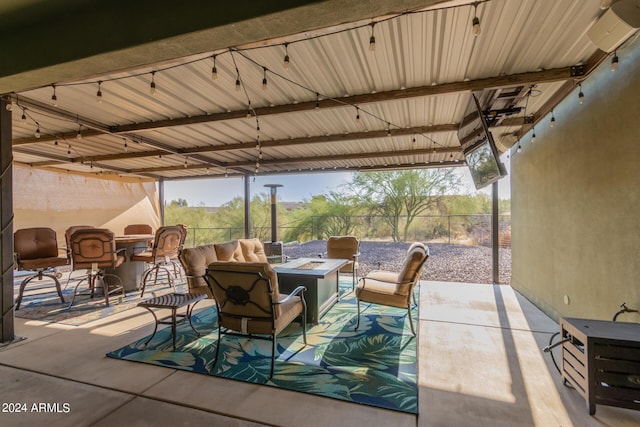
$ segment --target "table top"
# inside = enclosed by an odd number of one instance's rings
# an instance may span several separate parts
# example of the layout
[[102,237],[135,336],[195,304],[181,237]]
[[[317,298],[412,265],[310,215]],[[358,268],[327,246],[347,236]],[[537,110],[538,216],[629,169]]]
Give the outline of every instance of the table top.
[[349,260],[345,259],[312,258],[311,258],[299,258],[273,267],[277,274],[300,275],[323,277],[337,270],[349,262]]
[[114,238],[117,243],[128,243],[132,242],[151,241],[155,238],[155,234],[133,234],[131,235],[119,235]]
[[178,308],[195,303],[196,302],[207,298],[207,294],[175,293],[171,293],[139,302],[137,305],[142,307],[165,308]]
[[593,338],[600,338],[636,342],[640,342],[640,324],[636,323],[622,322],[575,318],[561,318],[561,324],[570,324],[586,337]]

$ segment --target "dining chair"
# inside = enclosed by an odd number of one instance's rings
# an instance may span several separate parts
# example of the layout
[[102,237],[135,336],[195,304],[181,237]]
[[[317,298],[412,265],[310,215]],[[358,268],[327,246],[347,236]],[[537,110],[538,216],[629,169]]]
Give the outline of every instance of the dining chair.
[[153,234],[153,230],[151,226],[147,224],[129,224],[131,225],[127,225],[124,229],[124,235],[145,234]]
[[41,280],[45,277],[53,280],[58,294],[62,303],[65,303],[58,278],[55,271],[51,272],[50,270],[68,264],[68,260],[66,256],[61,256],[58,248],[57,237],[56,233],[53,229],[44,227],[18,229],[14,233],[14,254],[15,268],[20,271],[29,271],[33,272],[21,281],[19,288],[19,292],[16,302],[16,310],[18,310],[24,295],[25,286],[35,279]]
[[142,276],[142,282],[141,297],[143,297],[147,284],[153,274],[153,284],[157,284],[158,275],[161,269],[166,272],[168,282],[170,287],[175,289],[172,274],[169,267],[173,268],[173,275],[177,276],[176,266],[179,262],[178,256],[186,237],[185,235],[186,231],[185,227],[178,225],[171,226],[163,226],[157,229],[152,247],[148,250],[144,252],[131,255],[131,261],[145,262],[149,265]]
[[[109,307],[109,295],[120,291],[123,299],[125,295],[124,287],[120,277],[105,270],[109,269],[115,269],[125,261],[125,257],[116,248],[115,235],[110,229],[92,228],[90,229],[79,229],[73,232],[70,237],[72,264],[74,270],[86,270],[86,276],[76,284],[71,302],[67,308],[71,308],[77,295],[88,295],[93,299],[96,286],[100,282],[103,292],[105,305]],[[88,285],[88,293],[78,293],[78,289],[85,279]]]
[[214,362],[216,367],[220,349],[222,334],[246,336],[271,340],[271,361],[269,379],[273,376],[278,334],[297,318],[301,317],[303,340],[306,346],[306,303],[304,297],[305,286],[298,286],[289,294],[280,294],[277,275],[268,262],[218,262],[210,263],[206,271],[205,279],[215,299],[218,312],[218,337]]
[[339,269],[339,273],[351,273],[352,277],[352,289],[355,287],[356,279],[359,266],[358,262],[360,242],[355,236],[332,236],[327,240],[326,249],[326,258],[343,259],[347,259],[349,262]]
[[360,318],[360,301],[406,309],[412,333],[416,335],[411,314],[411,298],[416,302],[414,291],[415,287],[419,281],[426,261],[429,255],[428,247],[422,243],[416,242],[411,245],[406,253],[401,272],[395,272],[380,270],[372,271],[359,280],[356,288],[357,308],[357,321],[355,329],[359,328]]
[[64,287],[66,289],[68,285],[72,278],[72,273],[77,270],[73,270],[73,260],[71,254],[71,245],[70,240],[71,236],[76,230],[85,229],[92,229],[96,227],[88,225],[76,225],[68,227],[65,231],[65,240],[66,248],[65,248],[68,260],[68,264],[71,265],[71,270],[67,278],[66,283]]

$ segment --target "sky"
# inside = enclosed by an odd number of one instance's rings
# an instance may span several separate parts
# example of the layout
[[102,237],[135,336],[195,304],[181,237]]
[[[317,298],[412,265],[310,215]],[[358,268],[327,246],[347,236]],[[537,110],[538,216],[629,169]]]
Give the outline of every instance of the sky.
[[[250,185],[251,197],[260,193],[269,194],[270,189],[263,186],[267,184],[280,184],[283,186],[278,189],[277,201],[294,202],[311,200],[312,196],[340,190],[340,186],[350,181],[352,172],[327,172],[325,173],[295,174],[260,176],[250,179]],[[215,179],[203,179],[172,181],[165,181],[165,200],[168,204],[173,200],[183,199],[187,201],[188,206],[220,206],[238,196],[243,196],[244,191],[242,178],[217,178]],[[464,194],[472,194],[476,192],[468,168],[464,167],[454,169],[460,173],[464,185],[460,192]],[[498,182],[499,196],[502,200],[510,197],[509,175]],[[503,155],[501,159],[509,172],[510,168],[509,158]],[[479,191],[491,195],[491,185]]]

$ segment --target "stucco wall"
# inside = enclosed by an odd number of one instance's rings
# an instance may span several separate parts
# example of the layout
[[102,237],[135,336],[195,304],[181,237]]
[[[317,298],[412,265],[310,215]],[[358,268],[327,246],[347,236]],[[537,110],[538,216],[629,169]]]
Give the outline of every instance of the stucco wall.
[[[555,109],[556,126],[549,128],[549,116],[536,126],[536,141],[531,143],[531,133],[522,138],[522,152],[512,152],[511,175],[512,207],[512,285],[554,319],[561,317],[579,317],[610,320],[623,301],[631,308],[640,309],[640,44],[637,40],[633,45],[617,52],[621,62],[618,71],[611,71],[607,60],[581,87],[585,96],[582,106],[578,101],[578,89]],[[638,322],[640,318],[638,314],[624,314],[618,320]]]

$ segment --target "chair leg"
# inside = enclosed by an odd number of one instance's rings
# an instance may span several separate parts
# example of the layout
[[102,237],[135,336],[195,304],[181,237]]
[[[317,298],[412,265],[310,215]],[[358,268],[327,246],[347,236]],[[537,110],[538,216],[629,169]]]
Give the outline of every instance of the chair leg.
[[274,333],[272,336],[272,352],[271,359],[270,374],[269,378],[273,378],[274,369],[275,357],[275,353],[277,345],[277,335]]
[[221,344],[221,327],[219,323],[218,324],[218,338],[216,348],[215,356],[213,364],[212,369],[215,369],[218,360],[219,352]]
[[410,303],[407,308],[408,309],[408,313],[407,313],[409,320],[412,334],[414,335],[412,336],[416,336],[416,334],[413,323]]
[[41,271],[37,271],[39,272],[27,278],[21,282],[19,290],[19,294],[16,300],[16,306],[15,311],[19,310],[20,305],[23,298],[23,294],[27,284],[32,280],[37,278],[41,281],[43,277],[47,277],[53,280],[55,284],[57,293],[60,298],[62,303],[65,303],[60,284],[59,280],[52,274],[46,274]]
[[357,330],[359,326],[360,316],[360,301],[358,297],[357,300],[357,321],[356,325],[354,329],[354,330],[358,331]]
[[32,280],[37,277],[39,276],[37,274],[29,277],[23,280],[20,285],[18,298],[16,300],[16,311],[19,309],[21,301],[23,297],[23,293],[27,284]]

